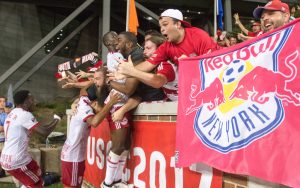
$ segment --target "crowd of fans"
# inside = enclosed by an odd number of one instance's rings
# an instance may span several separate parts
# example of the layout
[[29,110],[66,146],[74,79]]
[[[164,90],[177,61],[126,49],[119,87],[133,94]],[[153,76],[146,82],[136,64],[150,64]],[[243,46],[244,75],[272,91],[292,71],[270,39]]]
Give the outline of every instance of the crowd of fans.
[[[233,16],[235,25],[238,27],[238,31],[230,32],[223,31],[219,30],[214,38],[217,43],[221,46],[225,47],[229,47],[236,44],[256,37],[262,35],[265,31],[266,28],[262,24],[261,17],[254,14],[254,18],[250,19],[249,23],[243,24],[238,13],[234,13]],[[299,17],[300,17],[300,6],[298,5],[291,5],[290,7],[286,4],[285,8],[286,12],[288,11],[290,15],[289,17],[289,21],[291,21]]]
[[[232,33],[219,30],[216,36],[212,38],[205,31],[191,26],[188,22],[184,21],[182,13],[175,9],[166,9],[159,18],[160,32],[153,30],[147,31],[145,35],[144,49],[140,48],[135,35],[125,31],[118,34],[113,31],[104,34],[102,43],[108,48],[107,61],[104,66],[100,60],[94,69],[84,70],[73,73],[69,71],[64,72],[63,77],[58,80],[63,89],[74,88],[80,88],[78,99],[72,104],[73,114],[70,124],[70,132],[61,152],[62,170],[62,182],[65,187],[80,187],[84,170],[86,144],[90,126],[97,127],[106,116],[108,120],[111,133],[112,146],[106,161],[106,176],[100,187],[121,187],[126,185],[122,180],[121,175],[127,159],[130,147],[130,139],[132,130],[131,123],[132,111],[140,102],[159,101],[178,101],[178,61],[182,58],[198,56],[227,47],[233,46],[238,43],[248,40],[278,28],[298,16],[299,6],[292,7],[290,12],[288,5],[278,0],[273,0],[264,6],[256,8],[253,13],[255,19],[250,22],[251,29],[246,28],[242,23],[238,13],[233,15],[236,24],[240,29],[240,33]],[[22,90],[16,93],[14,97],[16,108],[7,116],[4,96],[0,98],[0,144],[5,143],[1,158],[2,167],[26,186],[37,187],[43,187],[39,167],[29,155],[26,148],[29,140],[29,132],[34,130],[46,136],[52,131],[60,118],[56,115],[50,125],[40,126],[30,112],[34,106],[34,99],[30,92]],[[14,132],[11,131],[10,125],[14,124]]]

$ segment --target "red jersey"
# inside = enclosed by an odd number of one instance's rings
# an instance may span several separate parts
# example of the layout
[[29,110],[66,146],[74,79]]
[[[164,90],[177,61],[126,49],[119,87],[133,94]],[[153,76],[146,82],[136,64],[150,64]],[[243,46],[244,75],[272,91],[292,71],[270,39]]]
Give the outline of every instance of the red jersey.
[[183,55],[185,55],[189,57],[199,56],[221,48],[221,47],[216,44],[206,32],[198,28],[192,27],[190,28],[185,28],[185,35],[183,41],[178,44],[175,44],[167,41],[162,44],[156,51],[152,57],[148,59],[149,62],[155,65],[157,65],[165,61],[170,60],[176,64],[178,65],[178,58]]
[[259,36],[257,35],[261,32],[254,32],[248,31],[248,36],[253,37]]
[[165,76],[166,77],[168,82],[165,84],[164,84],[162,88],[165,94],[169,100],[174,101],[178,101],[178,75],[177,66],[168,61],[166,62],[162,62],[157,68],[157,74],[161,74]]

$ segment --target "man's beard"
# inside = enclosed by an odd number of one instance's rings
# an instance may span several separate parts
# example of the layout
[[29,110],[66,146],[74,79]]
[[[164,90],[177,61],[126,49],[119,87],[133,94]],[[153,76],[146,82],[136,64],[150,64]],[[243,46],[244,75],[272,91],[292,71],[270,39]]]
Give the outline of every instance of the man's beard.
[[263,33],[271,31],[280,27],[284,25],[285,23],[283,15],[282,18],[280,20],[268,22],[273,26],[269,29],[264,26],[266,24],[262,24],[262,30],[265,32]]

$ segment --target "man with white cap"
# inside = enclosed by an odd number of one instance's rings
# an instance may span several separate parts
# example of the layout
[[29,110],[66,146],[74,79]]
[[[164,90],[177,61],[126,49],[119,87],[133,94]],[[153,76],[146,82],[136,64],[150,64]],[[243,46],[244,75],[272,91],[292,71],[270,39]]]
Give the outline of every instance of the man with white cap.
[[[178,59],[184,57],[192,57],[202,55],[221,48],[214,42],[206,32],[198,28],[192,26],[187,22],[183,20],[183,15],[179,10],[175,9],[166,9],[161,15],[159,19],[160,29],[161,27],[161,33],[166,37],[167,41],[162,44],[156,51],[152,57],[136,66],[137,69],[148,72],[152,70],[162,62],[165,61],[170,60],[177,65],[178,63]],[[128,72],[127,68],[134,65],[130,61],[125,63],[121,60],[118,68],[118,72],[126,75]]]
[[284,3],[279,0],[275,0],[268,2],[265,6],[261,7],[261,6],[258,7],[254,10],[253,15],[256,19],[261,19],[261,23],[262,29],[264,33],[271,31],[279,27],[280,27],[289,22],[290,15],[289,6],[285,3]]

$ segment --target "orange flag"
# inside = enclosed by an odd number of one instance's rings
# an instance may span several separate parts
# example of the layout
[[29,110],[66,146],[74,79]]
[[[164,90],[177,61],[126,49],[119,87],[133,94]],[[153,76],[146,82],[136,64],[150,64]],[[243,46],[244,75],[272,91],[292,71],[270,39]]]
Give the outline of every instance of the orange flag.
[[137,28],[139,25],[138,20],[137,13],[135,5],[135,1],[133,0],[128,0],[130,1],[129,4],[129,18],[127,18],[128,20],[128,31],[134,33],[135,33],[136,36],[137,34]]

